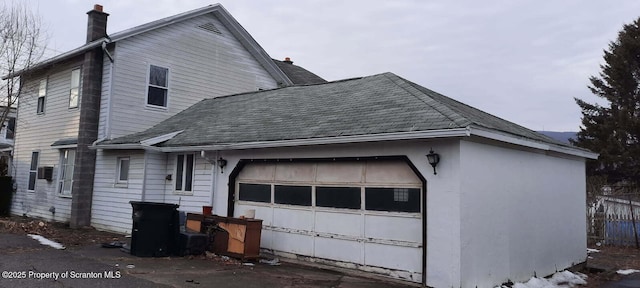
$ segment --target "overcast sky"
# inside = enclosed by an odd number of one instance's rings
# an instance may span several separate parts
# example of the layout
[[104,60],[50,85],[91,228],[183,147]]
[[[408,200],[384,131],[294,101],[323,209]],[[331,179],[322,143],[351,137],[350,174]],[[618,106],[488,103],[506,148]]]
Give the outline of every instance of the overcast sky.
[[[589,76],[599,74],[603,51],[624,25],[640,17],[640,1],[632,0],[600,1],[569,0],[557,1],[501,1],[485,0],[445,1],[397,0],[393,1],[315,0],[285,0],[279,1],[233,0],[221,3],[273,58],[291,57],[294,62],[328,80],[334,80],[390,72],[477,108],[534,130],[577,131],[580,125],[580,110],[572,98],[577,97],[593,103],[597,99],[587,88]],[[96,3],[104,5],[104,11],[110,14],[108,21],[108,33],[113,33],[168,16],[216,3],[202,0],[26,0],[40,16],[48,31],[50,53],[67,51],[82,45],[86,36],[86,14]]]

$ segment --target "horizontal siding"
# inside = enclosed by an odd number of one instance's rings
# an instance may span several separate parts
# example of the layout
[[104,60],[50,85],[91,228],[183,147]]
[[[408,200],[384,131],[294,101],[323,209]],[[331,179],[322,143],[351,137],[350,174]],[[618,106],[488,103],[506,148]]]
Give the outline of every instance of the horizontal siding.
[[[55,141],[64,138],[77,138],[79,113],[79,109],[68,109],[71,70],[80,67],[82,63],[82,58],[77,58],[58,65],[40,74],[24,79],[24,91],[18,105],[18,115],[14,153],[15,177],[17,189],[14,199],[12,213],[65,222],[69,221],[71,199],[58,196],[56,190],[59,171],[60,151],[49,146]],[[29,169],[32,151],[40,151],[39,167],[46,166],[54,166],[54,181],[36,180],[36,192],[27,192]],[[45,106],[45,113],[41,115],[36,115],[38,86],[40,79],[48,78],[47,92]],[[49,211],[51,207],[55,208],[55,214]]]
[[[108,57],[104,55],[103,60],[103,77],[101,92],[100,112],[99,117],[99,122],[98,139],[105,138],[107,134],[107,124],[109,109],[109,99],[111,92],[111,71],[113,63],[111,63]],[[110,51],[113,53],[113,50]]]
[[147,151],[147,155],[146,176],[144,201],[164,203],[165,199],[165,195],[164,191],[166,183],[167,169],[167,154],[163,153],[153,152]]
[[[143,180],[144,154],[142,151],[110,151],[98,150],[97,155],[96,168],[94,182],[94,190],[92,206],[92,216],[91,225],[98,229],[123,233],[130,233],[132,222],[132,210],[130,201],[140,201],[142,196]],[[117,161],[118,157],[130,157],[129,180],[126,185],[116,184]]]
[[[179,112],[205,98],[276,87],[277,83],[214,15],[208,14],[119,41],[115,52],[116,62],[112,88],[111,137],[114,138],[143,130]],[[169,67],[169,78],[168,109],[161,111],[145,108],[147,88],[147,75],[150,64]],[[220,35],[204,31],[195,26],[211,22],[221,31]]]
[[192,193],[181,193],[175,191],[175,179],[176,175],[175,171],[176,159],[176,154],[168,154],[168,164],[166,173],[173,175],[173,181],[166,181],[165,194],[165,201],[168,203],[180,204],[179,210],[187,212],[202,212],[202,206],[211,205],[213,193],[212,192],[212,164],[197,153],[195,155],[195,163],[193,189]]

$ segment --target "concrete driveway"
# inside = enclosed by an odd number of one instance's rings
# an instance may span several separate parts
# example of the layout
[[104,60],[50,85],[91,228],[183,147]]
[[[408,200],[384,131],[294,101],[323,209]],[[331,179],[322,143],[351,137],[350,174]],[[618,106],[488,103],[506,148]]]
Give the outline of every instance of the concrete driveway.
[[143,258],[132,256],[115,249],[102,248],[96,245],[63,250],[58,250],[40,244],[36,241],[23,235],[0,234],[0,287],[189,287],[355,287],[359,288],[388,287],[412,287],[405,283],[380,279],[366,278],[334,271],[289,263],[283,263],[279,266],[273,266],[257,263],[253,266],[229,265],[208,259],[181,257],[153,258]]

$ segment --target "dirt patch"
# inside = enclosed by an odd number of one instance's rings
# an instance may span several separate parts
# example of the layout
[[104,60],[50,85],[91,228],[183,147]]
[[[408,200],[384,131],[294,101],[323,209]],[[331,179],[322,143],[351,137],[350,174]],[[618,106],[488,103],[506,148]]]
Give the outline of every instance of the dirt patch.
[[624,276],[615,272],[622,269],[633,269],[640,270],[640,249],[636,249],[635,247],[625,247],[603,246],[595,248],[600,252],[590,252],[587,261],[587,267],[583,273],[587,274],[589,278],[587,279],[588,283],[585,287],[599,287],[604,283],[618,280]]
[[60,243],[66,247],[70,248],[78,246],[94,245],[104,243],[108,243],[116,241],[124,242],[128,240],[122,235],[95,230],[94,228],[89,228],[71,229],[67,224],[47,221],[23,217],[0,217],[0,233],[24,234],[36,234]]

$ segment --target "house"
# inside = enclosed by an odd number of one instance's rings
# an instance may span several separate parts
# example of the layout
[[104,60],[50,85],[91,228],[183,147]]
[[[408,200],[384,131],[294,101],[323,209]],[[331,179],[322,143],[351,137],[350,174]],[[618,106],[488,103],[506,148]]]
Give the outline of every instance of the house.
[[[508,281],[525,281],[534,275],[547,275],[586,261],[585,160],[598,157],[594,153],[562,143],[439,94],[391,73],[311,85],[297,85],[206,99],[144,131],[97,142],[91,147],[101,152],[108,165],[96,167],[97,182],[94,191],[94,209],[109,210],[110,223],[99,223],[103,229],[129,232],[131,220],[125,200],[118,205],[107,199],[140,200],[180,204],[180,210],[200,213],[202,205],[212,205],[214,214],[238,217],[255,211],[255,217],[263,220],[262,248],[278,255],[377,273],[434,287],[492,287]],[[122,186],[113,187],[114,179],[122,179]]]
[[[13,163],[12,161],[13,157],[13,148],[15,136],[16,124],[16,108],[11,107],[7,113],[5,121],[0,130],[0,175],[11,175]],[[4,107],[0,107],[0,109],[8,109],[5,105]]]
[[[12,206],[12,213],[71,223],[72,227],[88,226],[107,227],[111,225],[110,213],[132,214],[128,202],[137,199],[135,195],[94,193],[94,186],[101,187],[108,184],[112,190],[125,187],[121,190],[146,187],[132,181],[127,182],[127,167],[131,162],[131,178],[138,177],[139,165],[146,165],[155,159],[139,164],[135,158],[118,158],[120,179],[106,181],[101,171],[114,167],[110,157],[106,161],[102,150],[90,149],[95,141],[114,138],[145,130],[205,98],[303,83],[307,78],[318,84],[323,79],[288,60],[282,61],[273,60],[234,18],[221,5],[216,4],[155,21],[123,31],[107,35],[107,15],[99,4],[88,12],[87,38],[85,45],[44,61],[29,69],[4,77],[19,77],[26,93],[19,101],[18,135],[15,140],[15,174],[17,191]],[[284,70],[290,71],[293,80]]]

